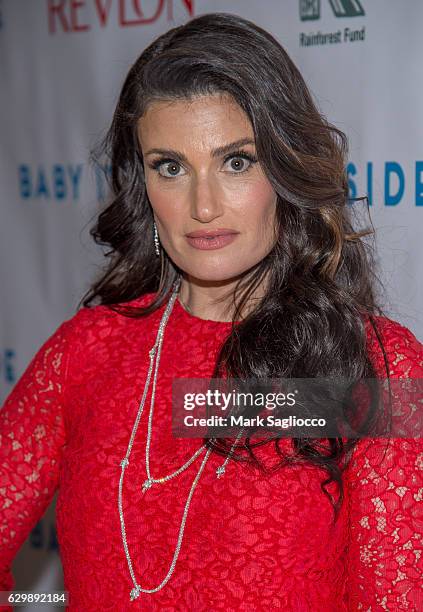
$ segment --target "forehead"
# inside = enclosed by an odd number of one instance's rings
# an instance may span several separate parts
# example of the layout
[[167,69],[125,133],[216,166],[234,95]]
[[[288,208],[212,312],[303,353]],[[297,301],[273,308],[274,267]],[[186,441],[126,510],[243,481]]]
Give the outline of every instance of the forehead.
[[232,140],[236,140],[245,136],[253,137],[253,132],[251,124],[247,116],[241,108],[229,95],[220,93],[189,99],[183,99],[168,101],[154,101],[147,107],[146,111],[137,123],[137,133],[142,148],[165,146],[186,147],[195,146],[209,148],[223,145]]

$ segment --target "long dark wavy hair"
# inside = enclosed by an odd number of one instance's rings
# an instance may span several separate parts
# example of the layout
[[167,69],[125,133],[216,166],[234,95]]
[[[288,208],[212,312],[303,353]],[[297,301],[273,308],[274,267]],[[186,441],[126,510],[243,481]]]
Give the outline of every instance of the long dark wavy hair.
[[[374,229],[354,230],[346,175],[347,139],[344,133],[329,123],[317,107],[299,71],[284,49],[273,36],[250,21],[233,14],[213,13],[200,16],[163,34],[148,46],[132,66],[124,82],[110,128],[105,136],[92,152],[92,161],[97,164],[105,155],[110,162],[111,200],[100,214],[90,232],[97,244],[108,246],[107,264],[80,303],[87,307],[95,300],[126,316],[146,317],[169,299],[173,285],[182,273],[163,250],[159,260],[154,253],[152,208],[147,195],[142,157],[137,136],[137,122],[150,103],[159,100],[185,99],[218,93],[229,94],[247,115],[254,131],[258,160],[277,194],[276,221],[278,238],[271,252],[240,280],[234,292],[235,321],[253,291],[267,278],[266,293],[254,310],[231,330],[218,355],[212,377],[219,378],[223,373],[237,379],[341,377],[355,380],[377,377],[368,353],[364,318],[370,321],[382,351],[389,378],[387,358],[374,315],[384,315],[375,300],[375,280],[372,250],[364,239]],[[342,474],[357,438],[292,438],[293,453],[284,454],[277,437],[254,443],[248,437],[233,456],[235,460],[251,462],[264,471],[278,469],[291,463],[307,462],[324,469],[329,475],[320,486],[333,504],[335,521],[344,498]],[[254,452],[256,444],[274,444],[277,461],[271,469],[263,465]],[[233,440],[205,438],[205,443],[215,452],[227,455]],[[155,299],[146,308],[125,306],[127,302],[149,292],[156,293]],[[339,494],[336,500],[326,488],[331,481],[337,483]]]

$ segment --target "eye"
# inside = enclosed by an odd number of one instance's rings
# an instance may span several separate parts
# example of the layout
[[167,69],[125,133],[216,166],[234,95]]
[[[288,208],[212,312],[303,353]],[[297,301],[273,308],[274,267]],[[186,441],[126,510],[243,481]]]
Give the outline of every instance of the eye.
[[241,174],[248,171],[252,166],[254,164],[258,161],[256,157],[247,153],[243,151],[238,151],[233,153],[226,157],[224,161],[225,163],[230,162],[229,167],[234,170],[233,174]]
[[180,163],[172,159],[157,159],[152,162],[149,167],[157,171],[160,177],[167,179],[171,179],[175,177],[181,176],[179,173],[179,169],[182,168]]

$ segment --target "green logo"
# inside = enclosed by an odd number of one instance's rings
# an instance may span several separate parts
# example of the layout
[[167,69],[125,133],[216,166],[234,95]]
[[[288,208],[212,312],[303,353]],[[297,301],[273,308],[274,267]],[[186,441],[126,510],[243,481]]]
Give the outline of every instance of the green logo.
[[299,6],[300,10],[300,17],[302,21],[315,20],[320,18],[320,0],[300,0]]
[[[359,0],[329,0],[330,5],[335,16],[338,17],[349,17],[364,16],[365,12]],[[300,14],[300,19],[303,21],[320,19],[320,0],[300,0],[299,4]]]

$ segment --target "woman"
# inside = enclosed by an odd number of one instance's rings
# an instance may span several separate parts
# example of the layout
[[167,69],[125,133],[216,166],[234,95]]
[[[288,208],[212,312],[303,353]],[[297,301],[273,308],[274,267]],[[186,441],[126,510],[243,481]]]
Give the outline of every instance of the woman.
[[408,329],[384,316],[374,300],[372,271],[361,234],[354,232],[349,219],[345,136],[318,112],[299,72],[278,42],[268,33],[238,16],[208,13],[160,36],[141,55],[127,75],[103,150],[111,156],[113,200],[101,214],[92,233],[97,242],[109,246],[110,264],[85,298],[81,309],[45,342],[9,396],[1,413],[3,472],[3,589],[11,588],[10,562],[58,488],[57,533],[71,610],[271,610],[318,611],[423,609],[417,570],[417,458],[422,449],[418,439],[283,438],[259,444],[253,438],[174,438],[171,431],[171,391],[174,378],[316,378],[423,377],[423,347]]

